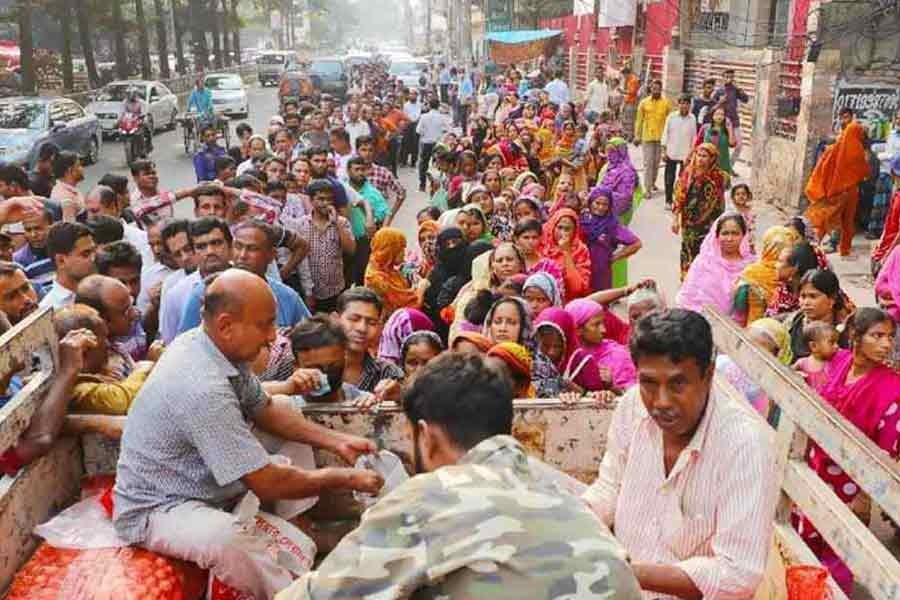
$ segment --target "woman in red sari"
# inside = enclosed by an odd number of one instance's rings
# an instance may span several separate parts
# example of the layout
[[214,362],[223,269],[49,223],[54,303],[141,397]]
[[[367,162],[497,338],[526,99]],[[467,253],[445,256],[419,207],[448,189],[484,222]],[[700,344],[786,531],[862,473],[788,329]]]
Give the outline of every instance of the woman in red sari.
[[555,262],[563,271],[566,302],[586,295],[590,290],[591,263],[589,250],[583,241],[579,228],[578,214],[570,208],[561,208],[554,213],[544,226],[539,251],[542,256]]
[[[900,376],[885,365],[894,345],[896,326],[889,314],[877,308],[866,307],[858,310],[847,322],[852,350],[840,350],[826,367],[826,374],[816,391],[844,417],[882,449],[896,459],[900,456]],[[861,488],[817,445],[811,442],[808,454],[808,464],[835,492],[844,503],[853,506],[858,502]],[[808,520],[801,518],[794,519],[799,533],[845,592],[850,596],[853,580],[851,572]]]

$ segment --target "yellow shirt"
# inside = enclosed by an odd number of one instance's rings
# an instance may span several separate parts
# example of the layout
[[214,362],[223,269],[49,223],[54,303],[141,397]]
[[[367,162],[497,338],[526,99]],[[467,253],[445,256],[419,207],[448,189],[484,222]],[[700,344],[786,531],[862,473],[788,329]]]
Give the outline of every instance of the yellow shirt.
[[635,125],[635,139],[644,142],[657,142],[661,140],[667,116],[674,108],[671,102],[662,95],[658,100],[649,95],[638,104]]
[[83,373],[79,375],[72,393],[71,408],[72,412],[87,414],[126,415],[150,371],[150,366],[138,366],[125,380],[118,381],[102,375]]

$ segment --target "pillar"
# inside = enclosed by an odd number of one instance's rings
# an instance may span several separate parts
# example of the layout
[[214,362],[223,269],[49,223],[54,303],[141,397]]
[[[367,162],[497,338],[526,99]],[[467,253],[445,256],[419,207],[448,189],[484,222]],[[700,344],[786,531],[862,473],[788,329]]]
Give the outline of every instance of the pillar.
[[685,70],[685,51],[680,49],[676,50],[668,46],[664,48],[663,55],[662,75],[663,95],[672,100],[676,100],[684,92]]

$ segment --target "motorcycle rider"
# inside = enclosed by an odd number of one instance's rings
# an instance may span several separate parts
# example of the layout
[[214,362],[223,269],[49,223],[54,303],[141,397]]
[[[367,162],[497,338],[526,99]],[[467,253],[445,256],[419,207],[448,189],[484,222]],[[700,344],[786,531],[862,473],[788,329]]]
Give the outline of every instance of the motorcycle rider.
[[148,155],[153,151],[152,133],[147,126],[144,116],[144,104],[140,97],[137,88],[130,88],[127,98],[123,105],[123,117],[127,115],[132,115],[141,119],[141,130],[144,136]]

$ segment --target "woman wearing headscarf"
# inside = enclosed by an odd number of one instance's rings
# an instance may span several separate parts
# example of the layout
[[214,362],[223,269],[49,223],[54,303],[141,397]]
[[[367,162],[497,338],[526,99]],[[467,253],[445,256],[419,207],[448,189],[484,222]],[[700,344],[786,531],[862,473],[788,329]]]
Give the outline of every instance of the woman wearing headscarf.
[[515,398],[536,398],[536,392],[532,380],[532,368],[533,362],[531,354],[528,349],[518,343],[504,342],[493,345],[487,352],[487,356],[497,359],[503,363],[509,372],[515,388]]
[[422,279],[416,289],[411,288],[408,282],[399,270],[405,256],[406,238],[402,231],[392,228],[383,228],[376,233],[371,242],[371,253],[364,277],[364,285],[377,293],[383,301],[385,314],[391,314],[399,308],[408,307],[416,308],[422,306],[424,295],[429,285],[428,280]]
[[532,381],[537,397],[546,398],[557,397],[562,390],[562,379],[554,363],[538,349],[533,337],[532,323],[525,302],[519,297],[503,297],[496,301],[485,318],[483,334],[495,343],[512,342],[526,347],[532,353]]
[[461,331],[455,337],[450,347],[451,351],[461,353],[476,353],[483,354],[487,353],[494,344],[492,340],[480,333],[471,331]]
[[460,229],[453,227],[448,227],[438,234],[436,245],[436,263],[429,276],[430,285],[425,293],[424,302],[424,311],[435,324],[435,329],[446,339],[447,327],[440,315],[442,309],[452,303],[459,291],[468,281],[471,276],[471,262],[467,256],[468,245]]
[[[793,361],[790,337],[787,329],[784,324],[772,318],[762,318],[754,322],[747,330],[747,334],[754,343],[772,354],[785,366],[790,366]],[[718,354],[715,365],[716,374],[723,377],[732,384],[763,417],[768,417],[770,408],[768,397],[759,385],[749,376],[726,354]]]
[[866,134],[862,125],[854,119],[852,110],[842,109],[841,116],[843,130],[835,143],[828,147],[818,160],[806,185],[805,194],[810,203],[806,215],[816,228],[817,236],[821,239],[835,229],[840,228],[840,255],[845,256],[849,255],[856,224],[855,220],[859,199],[859,184],[871,176],[865,145]]
[[597,302],[587,299],[578,299],[567,304],[564,310],[572,316],[577,331],[578,347],[571,355],[564,372],[564,378],[589,391],[611,390],[619,394],[636,381],[636,369],[627,348],[608,338],[606,331],[606,309]]
[[740,214],[733,212],[724,214],[718,218],[704,240],[699,253],[693,262],[676,297],[675,303],[677,307],[700,311],[707,305],[711,305],[727,315],[731,310],[734,287],[743,270],[757,258],[750,250],[750,237],[746,222]]
[[620,224],[612,209],[611,190],[603,186],[597,186],[591,192],[588,198],[587,210],[582,213],[580,221],[582,236],[589,249],[591,262],[591,277],[590,288],[593,292],[608,289],[612,286],[612,265],[625,260],[641,249],[641,240],[628,228]]
[[519,174],[516,178],[512,186],[517,192],[522,193],[524,192],[527,185],[531,183],[539,183],[539,178],[532,171],[526,171]]
[[459,219],[464,217],[469,220],[467,227],[463,230],[469,242],[482,241],[492,243],[494,239],[489,227],[488,221],[481,206],[475,203],[471,203],[465,205],[457,215],[457,223],[459,223]]
[[[895,323],[900,327],[900,251],[895,248],[885,259],[876,279],[875,286],[876,298],[879,306],[892,317]],[[900,335],[896,335],[894,348],[888,360],[887,364],[896,371],[900,371]]]
[[383,329],[378,350],[378,357],[401,366],[401,353],[403,342],[408,336],[417,331],[431,331],[435,328],[432,320],[420,310],[409,308],[401,308],[390,315]]
[[569,300],[583,296],[590,291],[591,263],[589,250],[583,241],[580,233],[578,216],[573,209],[563,208],[552,215],[544,226],[539,251],[543,257],[553,261],[562,269],[565,288],[565,299]]
[[562,296],[559,289],[559,284],[556,278],[549,273],[543,271],[539,271],[527,277],[523,286],[522,295],[528,305],[530,314],[532,318],[536,318],[546,309],[553,307],[562,307],[563,303]]
[[436,260],[437,238],[440,228],[438,222],[428,219],[420,224],[417,232],[418,248],[407,249],[402,271],[412,285],[417,284],[418,280],[427,278],[434,266]]
[[778,278],[777,261],[783,250],[791,246],[799,240],[795,231],[781,226],[776,226],[767,230],[763,237],[760,255],[756,261],[745,267],[738,279],[732,302],[732,310],[735,320],[744,326],[750,325],[756,320],[763,317],[767,308],[775,293],[779,282]]
[[[642,201],[643,195],[636,170],[631,161],[626,140],[620,137],[614,137],[606,144],[606,162],[600,171],[597,184],[610,190],[611,204],[613,212],[623,226],[628,226],[632,220],[634,214]],[[628,277],[627,261],[620,261],[612,265],[612,287],[623,287],[627,285]]]
[[553,306],[543,310],[535,320],[535,339],[539,348],[554,364],[560,373],[564,372],[571,356],[578,347],[577,331],[573,317],[564,308]]
[[725,190],[729,176],[718,167],[717,149],[713,144],[705,143],[697,147],[690,158],[690,163],[681,173],[674,192],[672,230],[676,235],[680,233],[682,238],[681,251],[681,278],[684,279],[694,259],[698,255],[704,239],[710,231],[712,225],[724,211],[725,203]]

